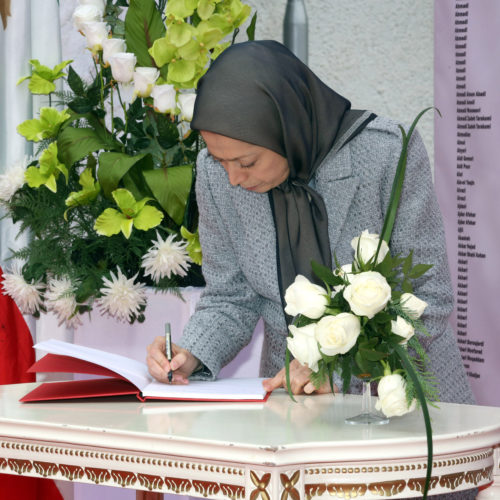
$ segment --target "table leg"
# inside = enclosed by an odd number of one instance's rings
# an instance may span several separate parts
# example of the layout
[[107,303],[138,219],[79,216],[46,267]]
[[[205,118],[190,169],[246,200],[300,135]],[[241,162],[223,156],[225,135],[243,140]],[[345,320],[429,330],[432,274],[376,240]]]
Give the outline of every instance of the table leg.
[[140,490],[136,490],[136,500],[163,500],[163,493],[156,492],[152,492]]

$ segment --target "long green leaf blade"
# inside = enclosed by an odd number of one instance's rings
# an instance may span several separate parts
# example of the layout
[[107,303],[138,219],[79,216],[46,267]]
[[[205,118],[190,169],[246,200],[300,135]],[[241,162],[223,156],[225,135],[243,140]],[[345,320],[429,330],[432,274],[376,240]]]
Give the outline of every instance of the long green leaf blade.
[[69,167],[89,154],[96,151],[109,148],[109,144],[100,138],[92,128],[80,128],[66,127],[60,133],[57,140],[58,151],[58,155],[62,162]]
[[423,496],[424,500],[426,499],[430,483],[432,471],[433,454],[432,428],[425,396],[419,380],[404,348],[398,344],[394,344],[395,351],[398,355],[404,368],[412,380],[421,406],[425,424],[426,432],[428,457],[427,458],[427,468],[426,479],[424,487]]
[[385,241],[389,244],[398,208],[402,190],[406,167],[407,161],[407,149],[412,134],[418,122],[423,115],[434,107],[428,107],[420,112],[414,120],[409,129],[407,135],[404,130],[400,125],[402,133],[402,147],[392,187],[387,212],[385,217],[380,239],[375,256],[375,263],[377,259],[382,241]]
[[105,196],[110,197],[112,191],[118,188],[119,182],[132,167],[145,156],[144,154],[135,156],[130,156],[122,153],[110,152],[104,152],[99,157],[98,179],[105,195]]
[[144,171],[143,174],[147,184],[151,190],[159,204],[168,214],[173,219],[176,224],[181,225],[183,220],[188,196],[191,188],[193,165],[183,165],[180,166]]

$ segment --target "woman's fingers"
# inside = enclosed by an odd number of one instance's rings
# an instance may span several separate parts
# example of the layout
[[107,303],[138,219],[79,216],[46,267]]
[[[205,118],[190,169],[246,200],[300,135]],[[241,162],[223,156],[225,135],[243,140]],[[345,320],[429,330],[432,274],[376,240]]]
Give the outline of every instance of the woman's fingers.
[[[297,360],[293,360],[290,364],[290,382],[291,390],[294,395],[318,393],[318,394],[331,393],[331,388],[329,382],[324,383],[318,390],[311,381],[310,378],[311,370],[306,366],[300,364]],[[286,373],[284,367],[272,378],[263,381],[263,386],[265,390],[269,392],[282,387],[286,389]]]
[[172,344],[172,351],[174,355],[170,363],[165,354],[165,341],[163,337],[159,336],[154,339],[153,343],[148,346],[147,351],[147,362],[149,373],[156,379],[161,382],[168,382],[168,375],[171,370],[173,372],[172,381],[176,383],[188,383],[187,378],[192,372],[197,363],[196,358],[188,351],[179,347],[175,344]]

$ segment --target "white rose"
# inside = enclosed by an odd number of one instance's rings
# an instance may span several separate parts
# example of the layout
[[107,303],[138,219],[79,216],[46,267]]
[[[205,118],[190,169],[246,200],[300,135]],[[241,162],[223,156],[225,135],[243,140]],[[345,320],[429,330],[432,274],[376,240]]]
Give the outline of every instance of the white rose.
[[288,315],[294,316],[302,314],[312,319],[318,319],[324,314],[327,304],[327,291],[321,287],[312,283],[305,276],[298,275],[293,283],[287,289],[285,293],[285,300],[286,304],[285,311]]
[[125,40],[121,39],[112,38],[108,38],[103,40],[102,44],[103,50],[103,62],[108,65],[110,57],[117,53],[121,52],[125,53],[126,49]]
[[332,356],[339,354],[344,354],[350,350],[355,344],[360,332],[361,327],[359,318],[353,314],[347,313],[341,313],[335,316],[328,315],[322,318],[316,325],[316,339],[320,345],[320,349],[324,354]]
[[94,54],[98,51],[102,49],[104,40],[106,40],[108,36],[108,31],[107,24],[103,22],[88,22],[83,24],[82,31],[85,37],[87,42],[87,46]]
[[103,15],[105,10],[105,4],[106,4],[105,0],[79,0],[79,5],[91,5],[97,8],[101,13],[101,15]]
[[183,139],[187,138],[191,132],[190,124],[186,121],[182,121],[178,123],[177,128],[179,132],[180,137]]
[[415,398],[409,407],[408,407],[406,399],[406,382],[402,376],[397,374],[383,376],[378,385],[378,394],[379,398],[376,404],[376,409],[383,412],[388,417],[401,416],[414,410],[416,406]]
[[130,82],[133,78],[134,70],[136,63],[136,58],[135,54],[131,53],[123,52],[119,52],[112,55],[109,59],[109,63],[111,67],[113,78],[118,82],[122,83],[126,83]]
[[318,369],[318,362],[321,358],[315,335],[316,324],[311,324],[300,328],[293,325],[289,325],[289,329],[293,336],[287,338],[287,342],[288,348],[294,357],[296,359],[302,364],[308,366],[311,370],[316,372]]
[[196,98],[196,93],[184,93],[178,95],[178,103],[180,110],[180,120],[191,121],[193,116],[194,106]]
[[383,309],[391,298],[391,289],[384,276],[377,272],[369,271],[353,275],[350,280],[350,284],[344,290],[343,295],[356,315],[368,317],[370,319]]
[[141,97],[149,97],[156,81],[158,78],[160,73],[156,68],[148,67],[136,67],[133,75],[134,85],[134,90],[136,94]]
[[391,327],[392,333],[404,338],[405,340],[400,343],[406,343],[414,334],[414,327],[400,316],[397,316],[396,321],[391,321]]
[[152,89],[151,95],[154,100],[154,108],[157,112],[175,114],[176,106],[176,92],[174,86],[169,84],[162,85],[157,85]]
[[418,319],[423,313],[428,304],[414,295],[410,293],[403,293],[401,297],[401,304],[405,310],[409,315],[413,319]]
[[83,32],[84,23],[97,22],[102,21],[102,11],[94,5],[79,5],[75,10],[72,17],[75,28],[79,31]]
[[[351,245],[355,252],[357,262],[361,260],[366,263],[372,258],[374,257],[380,239],[378,234],[368,232],[368,229],[362,232],[361,237],[356,237],[351,241]],[[377,263],[381,263],[389,251],[389,247],[385,241],[382,241],[377,259]],[[358,251],[358,244],[359,246],[359,254]]]

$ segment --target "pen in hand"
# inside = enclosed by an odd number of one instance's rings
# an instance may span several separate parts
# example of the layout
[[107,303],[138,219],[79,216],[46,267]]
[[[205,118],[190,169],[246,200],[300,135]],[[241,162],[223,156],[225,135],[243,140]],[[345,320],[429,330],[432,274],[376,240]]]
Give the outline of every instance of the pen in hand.
[[[165,353],[167,358],[170,364],[172,358],[171,332],[170,323],[166,322],[168,323],[165,323]],[[168,373],[168,379],[169,383],[172,383],[172,378],[173,374],[171,368]]]

